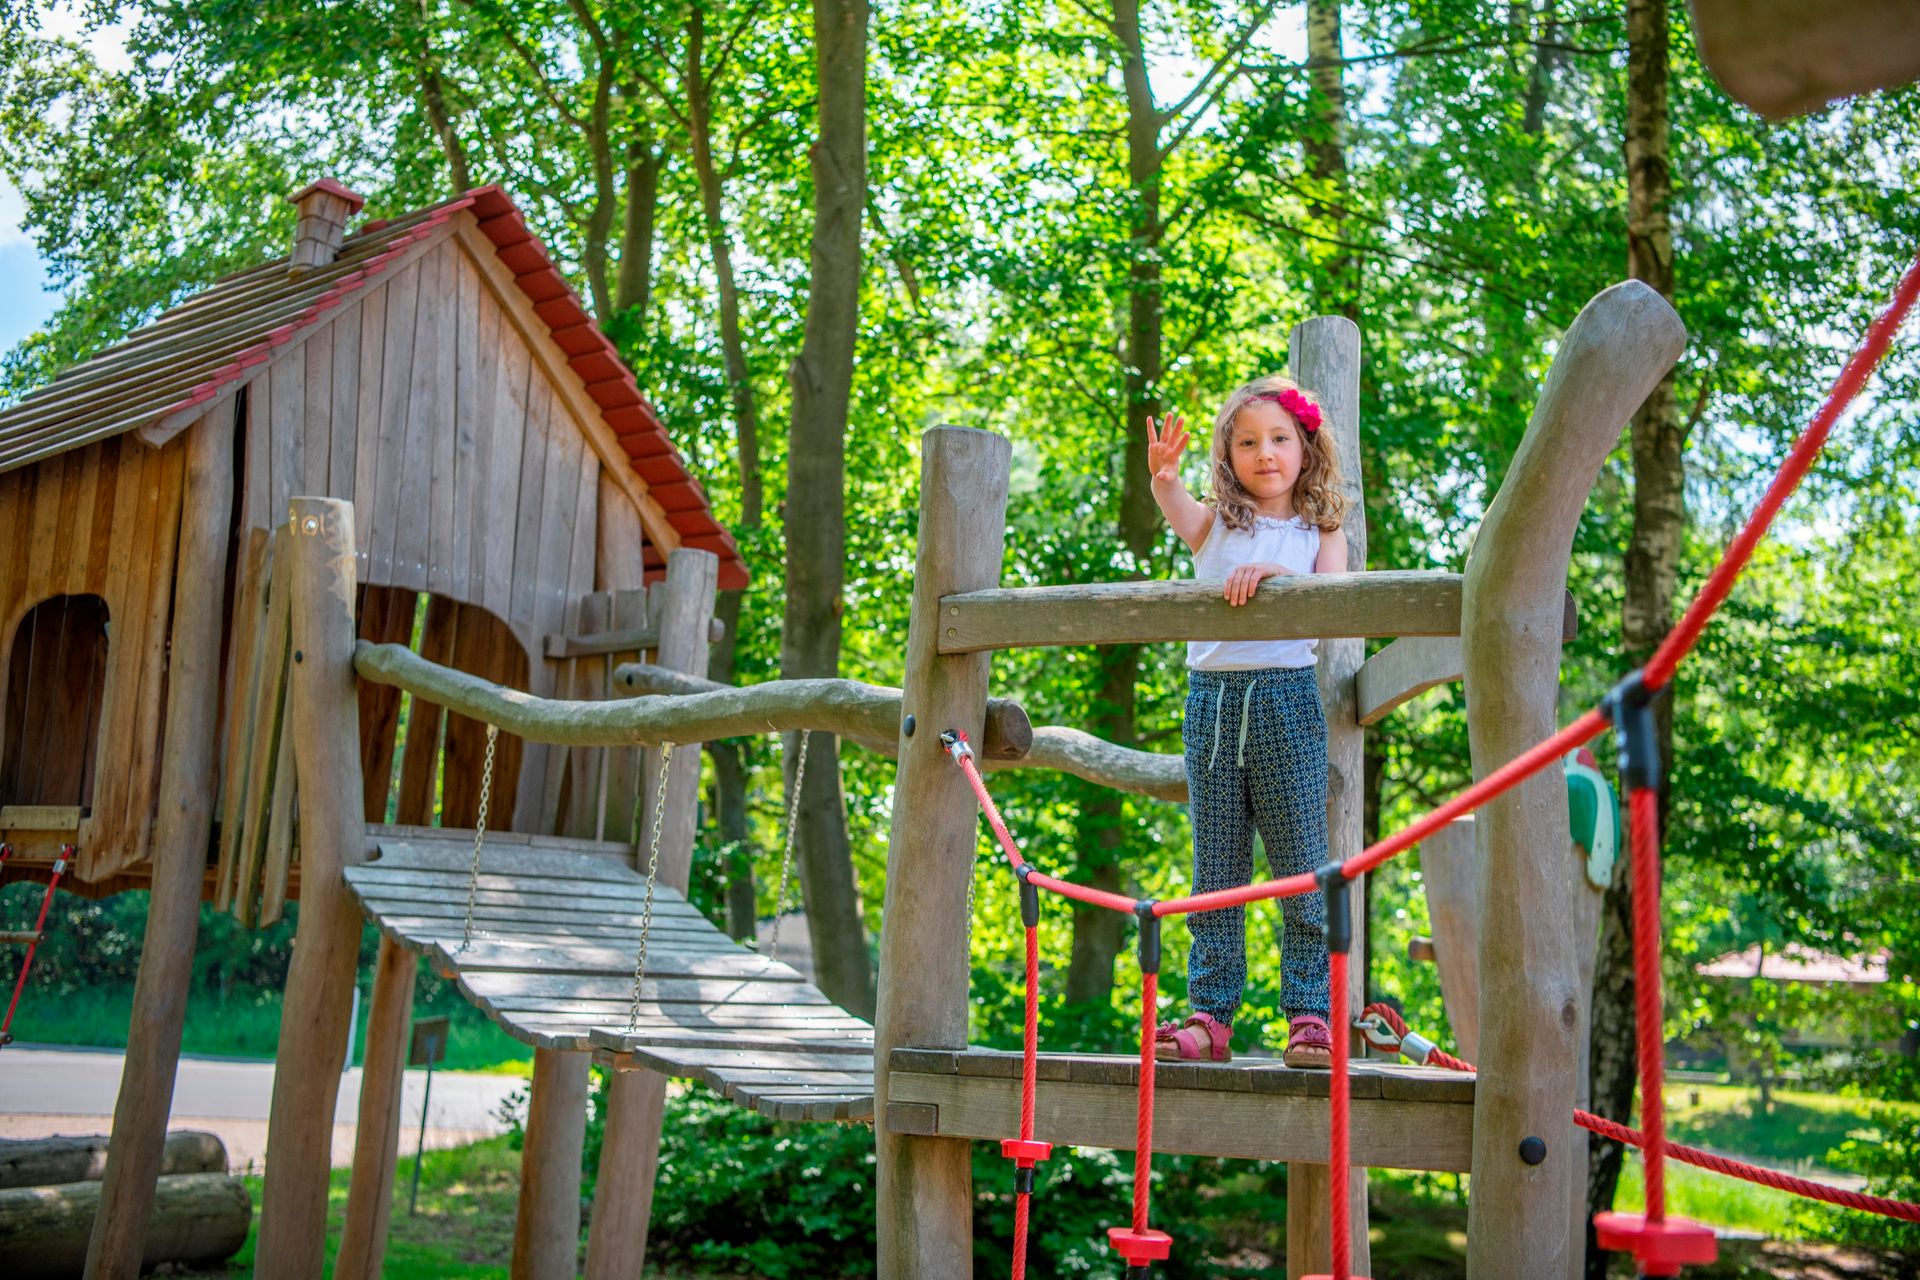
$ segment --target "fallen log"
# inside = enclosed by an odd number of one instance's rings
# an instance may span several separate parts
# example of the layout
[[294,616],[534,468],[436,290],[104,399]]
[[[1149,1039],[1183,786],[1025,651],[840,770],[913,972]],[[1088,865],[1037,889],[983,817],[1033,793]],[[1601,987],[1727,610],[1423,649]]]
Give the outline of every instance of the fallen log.
[[[147,1223],[142,1260],[143,1271],[168,1261],[210,1267],[234,1255],[246,1240],[252,1215],[251,1199],[241,1179],[222,1173],[194,1173],[159,1177],[153,1207]],[[0,1189],[0,1255],[10,1280],[79,1276],[84,1269],[89,1238],[100,1203],[102,1184],[97,1181],[81,1181],[47,1186]]]
[[[0,1189],[43,1186],[82,1181],[98,1181],[104,1177],[109,1141],[108,1135],[58,1135],[39,1139],[0,1140]],[[226,1173],[228,1169],[227,1152],[218,1136],[206,1131],[178,1130],[167,1134],[162,1160],[161,1174]]]

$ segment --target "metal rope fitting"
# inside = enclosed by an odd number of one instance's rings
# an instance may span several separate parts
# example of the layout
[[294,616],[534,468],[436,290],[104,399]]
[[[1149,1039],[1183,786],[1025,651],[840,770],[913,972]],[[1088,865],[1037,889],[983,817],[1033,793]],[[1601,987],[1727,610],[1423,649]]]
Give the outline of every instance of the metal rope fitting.
[[975,753],[964,731],[950,729],[941,732],[939,736],[942,746],[956,763],[962,760],[975,758]]
[[1329,954],[1344,953],[1350,950],[1352,941],[1352,925],[1349,888],[1350,883],[1344,873],[1343,864],[1334,861],[1316,870],[1315,876],[1320,885],[1325,901],[1325,929]]

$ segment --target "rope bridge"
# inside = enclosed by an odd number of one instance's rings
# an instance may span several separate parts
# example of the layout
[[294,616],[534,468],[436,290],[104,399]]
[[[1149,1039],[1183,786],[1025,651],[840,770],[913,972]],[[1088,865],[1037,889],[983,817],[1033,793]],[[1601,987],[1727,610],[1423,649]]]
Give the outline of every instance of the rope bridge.
[[[1670,1143],[1665,1139],[1659,896],[1660,850],[1658,790],[1662,776],[1654,704],[1737,581],[1774,518],[1810,468],[1840,415],[1857,395],[1920,293],[1920,258],[1915,259],[1753,511],[1692,603],[1644,667],[1625,677],[1598,706],[1397,833],[1346,860],[1267,883],[1158,901],[1105,892],[1044,874],[1023,858],[987,790],[971,744],[960,731],[943,731],[940,741],[966,776],[1019,883],[1026,950],[1026,992],[1018,1137],[1003,1141],[1003,1153],[1015,1163],[1016,1212],[1012,1275],[1023,1278],[1035,1165],[1050,1156],[1051,1146],[1033,1137],[1036,1086],[1039,892],[1045,890],[1086,905],[1136,916],[1143,987],[1132,1213],[1129,1225],[1108,1230],[1110,1244],[1126,1261],[1130,1280],[1144,1280],[1154,1262],[1170,1256],[1171,1236],[1149,1225],[1157,990],[1163,918],[1319,891],[1325,896],[1333,1052],[1330,1112],[1332,1275],[1307,1280],[1352,1280],[1348,1195],[1349,1123],[1348,953],[1351,930],[1350,880],[1407,851],[1456,818],[1468,815],[1612,727],[1619,745],[1621,778],[1629,796],[1638,1067],[1643,1129],[1637,1132],[1582,1111],[1581,1125],[1644,1151],[1646,1213],[1601,1213],[1594,1220],[1601,1248],[1634,1253],[1641,1275],[1677,1275],[1683,1265],[1713,1261],[1717,1246],[1711,1228],[1665,1213],[1665,1160],[1669,1155],[1720,1172],[1852,1208],[1920,1222],[1920,1205],[1849,1193]],[[1474,1068],[1423,1043],[1425,1061],[1468,1072]]]

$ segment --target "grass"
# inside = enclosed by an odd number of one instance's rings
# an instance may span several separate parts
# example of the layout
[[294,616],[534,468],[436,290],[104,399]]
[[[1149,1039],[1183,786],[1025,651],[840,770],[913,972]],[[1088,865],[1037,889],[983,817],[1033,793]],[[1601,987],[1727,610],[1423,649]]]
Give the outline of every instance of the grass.
[[[183,1054],[271,1060],[277,1049],[283,995],[278,991],[238,994],[226,1000],[197,990],[190,998],[183,1033]],[[16,1019],[16,1032],[23,1042],[84,1047],[123,1048],[134,996],[131,986],[106,989],[88,988],[56,997],[26,998]],[[530,1074],[532,1051],[506,1034],[454,992],[416,1003],[415,1017],[445,1015],[450,1017],[447,1056],[440,1065],[445,1069]],[[364,1000],[354,1041],[356,1061],[365,1042],[365,1020],[369,1012]]]

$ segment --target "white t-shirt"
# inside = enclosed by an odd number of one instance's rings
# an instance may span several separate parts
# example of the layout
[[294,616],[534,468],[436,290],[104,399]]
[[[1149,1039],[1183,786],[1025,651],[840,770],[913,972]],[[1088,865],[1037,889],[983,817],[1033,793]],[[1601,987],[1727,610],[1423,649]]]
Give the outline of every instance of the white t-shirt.
[[[1207,537],[1193,557],[1196,579],[1223,581],[1234,568],[1253,561],[1277,563],[1298,574],[1312,574],[1321,543],[1321,529],[1297,516],[1284,520],[1269,515],[1257,515],[1252,530],[1231,530],[1217,513]],[[1247,670],[1278,667],[1295,668],[1315,665],[1316,639],[1283,639],[1279,640],[1189,641],[1187,667],[1202,670]]]

